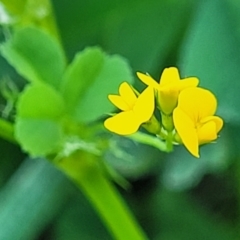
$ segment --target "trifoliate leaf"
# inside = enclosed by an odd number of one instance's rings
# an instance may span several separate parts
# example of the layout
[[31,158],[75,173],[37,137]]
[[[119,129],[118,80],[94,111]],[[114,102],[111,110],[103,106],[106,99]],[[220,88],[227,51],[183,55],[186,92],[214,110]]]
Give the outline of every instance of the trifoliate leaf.
[[50,86],[45,84],[38,84],[28,85],[24,90],[21,95],[17,104],[17,115],[24,118],[33,118],[56,119],[61,116],[64,112],[65,108],[65,104],[63,99],[61,95],[54,89]]
[[16,122],[15,129],[15,136],[21,145],[24,151],[28,152],[31,156],[45,156],[48,154],[53,153],[57,151],[61,145],[63,140],[63,133],[60,125],[56,122],[51,120],[45,119],[36,119],[18,118]]
[[88,48],[83,51],[78,53],[75,57],[73,61],[68,67],[63,77],[61,89],[69,111],[74,111],[78,102],[82,97],[87,89],[91,87],[91,85],[95,80],[100,71],[103,64],[103,54],[99,48],[95,47],[93,48]]
[[31,82],[45,82],[57,88],[58,88],[62,74],[64,70],[65,65],[65,61],[63,53],[58,43],[51,36],[44,32],[36,28],[31,27],[27,27],[19,30],[14,33],[11,39],[2,45],[1,44],[0,51],[1,53],[7,60],[18,72],[18,73]]
[[95,47],[93,48],[87,48],[76,56],[73,62],[68,68],[63,80],[62,91],[65,99],[70,109],[71,113],[77,121],[84,122],[88,122],[93,121],[107,113],[111,112],[114,108],[107,98],[108,94],[112,94],[117,93],[117,90],[120,84],[124,81],[132,83],[133,79],[130,66],[125,59],[117,55],[109,56],[104,53],[100,48]]
[[64,102],[61,96],[57,91],[50,86],[45,84],[40,83],[27,86],[20,96],[17,105],[17,114],[15,128],[15,136],[17,140],[25,151],[34,156],[45,156],[56,151],[61,144],[63,140],[63,132],[61,124],[61,120],[64,115],[65,111],[65,107]]

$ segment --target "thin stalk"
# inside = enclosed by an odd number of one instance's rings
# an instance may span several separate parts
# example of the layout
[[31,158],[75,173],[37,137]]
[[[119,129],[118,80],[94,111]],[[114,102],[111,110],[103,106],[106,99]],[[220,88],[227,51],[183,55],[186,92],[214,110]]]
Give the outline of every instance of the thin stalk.
[[27,0],[25,3],[25,10],[22,15],[21,18],[21,24],[24,25],[33,24],[33,23],[40,28],[44,29],[57,40],[62,48],[63,48],[61,38],[59,32],[58,26],[57,26],[54,12],[51,0]]
[[132,239],[137,240],[143,240],[147,239],[145,234],[137,223],[135,219],[123,200],[113,185],[105,176],[99,167],[97,167],[96,162],[91,160],[91,156],[89,154],[81,152],[65,159],[61,160],[57,165],[65,174],[71,178],[85,195],[96,211],[102,220],[106,227],[115,239],[120,240]]
[[137,132],[135,133],[127,136],[127,137],[137,142],[152,146],[160,150],[160,151],[167,152],[168,150],[167,146],[166,148],[166,143],[158,138],[158,137],[147,134],[141,132]]
[[6,9],[13,17],[13,21],[12,23],[13,25],[22,26],[34,25],[40,28],[45,30],[56,39],[63,49],[62,42],[56,22],[54,11],[51,1],[52,0],[10,0],[12,1],[6,0],[2,0],[1,2],[3,3]]

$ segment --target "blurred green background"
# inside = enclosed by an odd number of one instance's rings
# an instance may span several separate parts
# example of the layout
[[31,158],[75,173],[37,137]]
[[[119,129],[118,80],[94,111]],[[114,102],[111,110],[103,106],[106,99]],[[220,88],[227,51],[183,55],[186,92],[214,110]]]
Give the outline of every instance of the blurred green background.
[[[217,96],[219,104],[217,113],[224,119],[225,125],[217,142],[201,147],[201,159],[195,159],[181,146],[176,147],[174,152],[169,154],[162,153],[151,147],[142,145],[118,136],[112,136],[112,148],[105,154],[105,161],[130,181],[132,187],[127,190],[118,188],[150,239],[171,240],[231,240],[240,238],[240,151],[239,147],[240,137],[240,2],[236,0],[200,0],[196,1],[186,0],[141,0],[137,1],[117,0],[61,1],[53,0],[52,2],[63,45],[70,62],[76,52],[88,46],[100,45],[107,53],[113,54],[117,53],[127,58],[134,71],[148,72],[157,79],[165,67],[178,66],[182,77],[187,76],[197,76],[200,80],[200,86],[210,89]],[[0,240],[30,240],[34,239],[57,240],[83,240],[111,239],[95,212],[83,196],[68,179],[55,169],[45,159],[30,159],[16,146],[1,139],[0,170]],[[14,80],[20,88],[24,85],[23,81],[2,57],[0,63],[1,82],[8,77]],[[2,95],[0,101],[0,112],[6,114],[6,101]],[[1,40],[6,34],[6,27],[1,27]],[[134,85],[139,89],[144,87],[137,80]]]

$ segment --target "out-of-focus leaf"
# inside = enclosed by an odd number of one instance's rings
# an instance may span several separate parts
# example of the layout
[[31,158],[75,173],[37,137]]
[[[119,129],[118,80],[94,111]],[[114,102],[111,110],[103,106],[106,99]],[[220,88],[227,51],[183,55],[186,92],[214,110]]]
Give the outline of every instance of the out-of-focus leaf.
[[8,142],[2,139],[0,139],[0,147],[1,151],[0,162],[0,187],[2,187],[2,186],[13,173],[17,168],[20,164],[24,156],[23,155],[19,147]]
[[[191,239],[200,240],[210,240],[214,239],[223,240],[231,240],[238,239],[235,229],[230,227],[220,219],[216,215],[215,217],[211,214],[206,211],[202,206],[198,206],[183,194],[176,193],[172,193],[167,191],[162,191],[157,193],[153,202],[154,210],[153,214],[157,217],[157,216],[161,216],[161,220],[157,222],[157,227],[161,226],[159,232],[159,236],[154,239],[169,240],[169,239],[188,240],[193,240]],[[156,213],[156,208],[158,210]]]
[[110,143],[109,149],[106,153],[104,157],[106,162],[117,171],[121,175],[127,178],[134,180],[153,174],[158,174],[160,170],[160,166],[164,157],[164,153],[155,148],[135,142],[129,139],[122,137],[116,136],[112,136]]
[[[197,1],[185,0],[181,1],[175,0],[164,0],[160,1],[152,0],[129,1],[125,0],[115,2],[107,0],[104,3],[96,1],[88,1],[82,2],[74,0],[70,6],[67,1],[60,1],[53,0],[56,14],[61,31],[65,46],[69,55],[73,56],[78,49],[90,44],[92,45],[97,44],[103,46],[108,52],[121,54],[129,60],[134,70],[138,70],[151,72],[155,71],[158,73],[165,63],[172,64],[175,60],[179,42],[180,42],[191,17],[192,9],[195,5]],[[72,23],[69,25],[65,19]]]
[[38,237],[48,226],[63,210],[66,203],[71,195],[75,193],[75,189],[64,175],[56,169],[44,159],[28,159],[22,164],[12,177],[0,191],[0,223],[2,227],[0,229],[0,239],[9,240],[17,239],[20,240],[28,240],[37,239]]
[[21,95],[17,104],[17,111],[18,117],[31,118],[40,118],[57,119],[61,116],[63,115],[65,108],[65,104],[63,99],[61,95],[55,90],[50,86],[45,84],[34,84],[32,85],[28,85],[21,94]]
[[229,7],[226,1],[211,0],[213,1],[200,1],[200,5],[196,10],[196,14],[185,40],[181,53],[180,64],[184,75],[194,75],[200,78],[200,85],[205,88],[209,89],[215,93],[219,102],[219,113],[226,122],[239,122],[240,118],[239,104],[240,74],[240,42],[236,35],[234,32],[232,18],[229,18]]
[[28,152],[31,156],[45,156],[48,154],[56,152],[61,146],[64,137],[61,126],[56,122],[51,120],[39,119],[25,119],[20,117],[17,120],[15,127],[15,132],[16,138],[19,142],[24,151]]
[[79,191],[79,194],[75,196],[69,202],[66,206],[65,211],[58,218],[53,227],[53,239],[64,240],[78,239],[91,240],[97,240],[101,239],[108,240],[112,239],[108,232],[106,230],[99,218],[92,208],[92,207],[87,201],[83,195]]
[[174,152],[166,156],[166,160],[164,164],[162,179],[162,183],[168,188],[172,190],[179,191],[183,191],[187,189],[192,188],[198,184],[206,174],[213,174],[218,172],[222,172],[227,169],[230,163],[229,155],[232,149],[231,144],[228,137],[227,129],[223,129],[226,130],[221,133],[221,137],[214,143],[205,145],[201,147],[200,155],[200,159],[197,159],[190,154],[183,146],[176,146]]
[[43,84],[36,84],[25,87],[26,88],[21,95],[17,104],[17,115],[15,128],[15,132],[16,138],[19,142],[24,150],[28,152],[34,156],[44,156],[56,150],[61,144],[63,140],[63,133],[60,121],[64,113],[64,102],[60,95],[52,88],[50,86]]
[[231,27],[232,25],[234,32],[233,30],[233,35],[236,35],[238,39],[239,42],[240,40],[240,14],[239,16],[240,8],[240,2],[237,0],[227,0],[227,9],[230,10],[226,13],[228,18],[231,22]]
[[18,72],[21,75],[31,82],[45,82],[58,89],[60,82],[64,69],[65,65],[65,61],[63,53],[58,43],[51,36],[40,30],[36,28],[31,27],[27,27],[19,30],[15,32],[10,40],[5,43],[1,45],[0,49],[1,53],[8,61]]
[[109,12],[106,16],[105,29],[106,33],[104,37],[106,46],[112,51],[120,53],[131,61],[134,69],[149,72],[155,71],[159,74],[160,71],[164,64],[173,64],[176,58],[178,45],[184,33],[191,15],[191,8],[195,5],[194,1],[185,0],[180,2],[175,0],[172,1],[165,0],[161,1],[134,1],[121,7],[121,11],[117,8]]
[[131,69],[126,60],[121,57],[116,55],[110,56],[106,55],[100,48],[95,47],[85,49],[82,53],[78,54],[73,62],[68,68],[63,81],[62,89],[64,98],[72,111],[73,116],[80,122],[88,122],[93,121],[100,117],[105,113],[111,112],[114,108],[106,96],[111,93],[117,93],[117,89],[121,82],[126,81],[131,83],[133,80]]
[[91,87],[97,76],[100,71],[104,61],[102,52],[99,48],[95,47],[96,48],[88,48],[81,52],[76,55],[72,63],[67,68],[63,78],[62,83],[61,89],[69,111],[74,111],[79,101],[87,90]]
[[11,13],[18,15],[22,14],[22,13],[24,10],[27,0],[15,0],[11,1],[5,0],[1,0],[1,1]]

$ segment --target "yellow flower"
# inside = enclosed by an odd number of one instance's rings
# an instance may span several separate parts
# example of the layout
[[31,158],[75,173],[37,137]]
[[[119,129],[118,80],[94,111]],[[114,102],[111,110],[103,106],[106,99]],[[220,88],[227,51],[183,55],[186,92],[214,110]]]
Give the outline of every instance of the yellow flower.
[[104,125],[107,129],[115,133],[122,135],[126,135],[134,133],[138,130],[141,124],[147,122],[152,117],[154,109],[154,91],[152,87],[147,88],[137,97],[133,90],[127,82],[123,82],[119,88],[119,95],[109,95],[108,97],[111,102],[118,108],[123,111],[105,120]]
[[152,87],[157,90],[157,97],[158,103],[162,112],[167,115],[170,115],[173,111],[177,104],[178,98],[179,93],[184,89],[190,87],[195,87],[198,85],[199,81],[196,77],[192,77],[186,78],[181,80],[179,74],[178,69],[175,67],[171,67],[169,68],[165,68],[161,76],[160,81],[158,84],[151,76],[138,72],[137,75],[140,80],[147,85]]
[[212,116],[215,114],[217,106],[217,101],[214,95],[209,91],[202,88],[192,87],[184,90],[179,94],[178,105],[173,112],[173,119],[175,127],[183,143],[190,153],[196,157],[199,157],[199,145],[211,142],[217,139],[217,134],[221,129],[223,125],[223,120],[217,116]]

